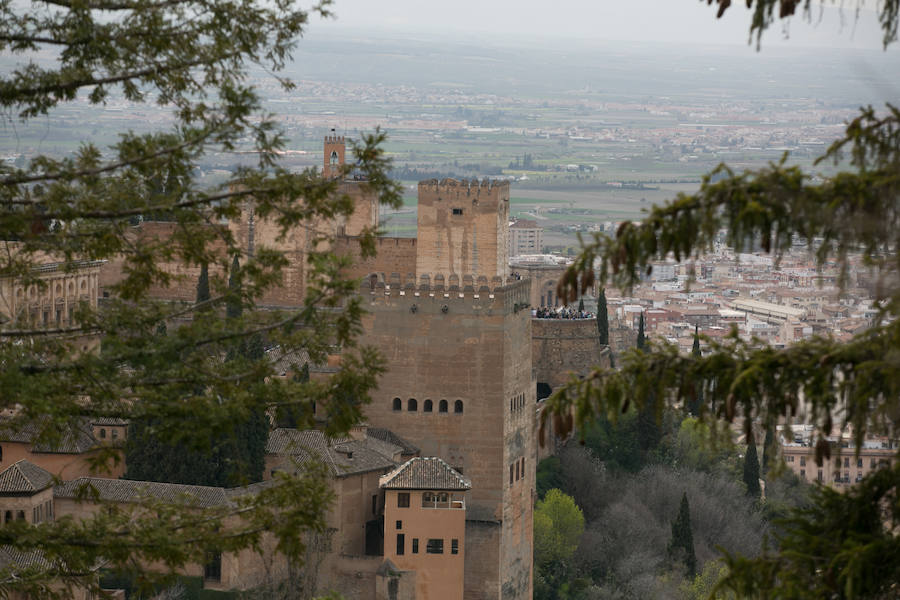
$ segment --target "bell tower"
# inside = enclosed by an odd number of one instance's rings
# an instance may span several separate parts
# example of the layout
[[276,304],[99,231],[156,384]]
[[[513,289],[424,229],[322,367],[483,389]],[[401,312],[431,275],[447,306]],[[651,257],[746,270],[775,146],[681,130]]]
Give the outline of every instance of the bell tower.
[[338,176],[340,169],[345,163],[345,137],[335,135],[335,131],[332,127],[331,135],[327,135],[324,140],[323,165],[323,174],[325,178],[329,178]]

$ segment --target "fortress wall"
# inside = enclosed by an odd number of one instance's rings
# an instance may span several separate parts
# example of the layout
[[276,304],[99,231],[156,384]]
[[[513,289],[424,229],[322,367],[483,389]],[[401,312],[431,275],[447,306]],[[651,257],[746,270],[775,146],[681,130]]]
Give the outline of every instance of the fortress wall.
[[373,273],[378,273],[382,275],[394,273],[410,274],[415,272],[417,244],[416,238],[404,238],[380,237],[375,240],[377,252],[376,256],[362,259],[358,237],[343,237],[337,239],[335,248],[339,255],[352,257],[353,264],[346,271],[346,275],[352,278],[361,279]]
[[517,273],[523,278],[527,278],[532,280],[530,305],[535,308],[556,304],[558,300],[556,294],[557,285],[565,270],[566,266],[532,265],[514,264],[509,267],[511,271]]
[[461,181],[446,179],[421,181],[418,187],[418,216],[417,233],[419,244],[417,259],[416,274],[445,275],[470,273],[477,275],[505,277],[508,272],[509,183],[505,181]]
[[599,343],[596,319],[532,319],[532,357],[534,373],[537,381],[544,382],[555,388],[563,384],[569,377],[571,373],[581,376],[588,374],[592,368],[598,364],[601,359],[601,347]]

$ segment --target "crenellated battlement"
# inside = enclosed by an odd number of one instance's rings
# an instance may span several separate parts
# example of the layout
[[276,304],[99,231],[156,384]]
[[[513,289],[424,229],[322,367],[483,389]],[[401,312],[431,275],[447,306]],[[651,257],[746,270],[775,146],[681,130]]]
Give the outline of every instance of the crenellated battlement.
[[325,143],[338,144],[345,144],[345,136],[336,136],[338,135],[330,136],[326,135],[324,139]]
[[412,312],[435,313],[463,312],[467,314],[507,314],[529,309],[530,281],[512,278],[463,276],[423,275],[417,278],[412,273],[404,277],[393,272],[387,280],[377,276],[364,279],[360,288],[360,294],[373,306],[394,307]]
[[509,181],[503,180],[491,180],[486,178],[480,181],[476,179],[468,180],[458,180],[450,178],[440,180],[434,179],[419,181],[418,188],[420,202],[423,197],[423,192],[426,197],[454,199],[464,196],[469,198],[473,196],[494,196],[499,199],[508,199]]

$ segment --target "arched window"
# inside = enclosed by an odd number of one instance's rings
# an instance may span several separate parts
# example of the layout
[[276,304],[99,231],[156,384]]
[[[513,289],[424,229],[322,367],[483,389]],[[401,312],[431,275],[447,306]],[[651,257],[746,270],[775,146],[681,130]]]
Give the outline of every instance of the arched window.
[[411,397],[408,401],[408,405],[407,409],[409,412],[413,412],[417,411],[417,403],[416,399],[412,398]]
[[339,159],[338,153],[336,151],[332,151],[330,157],[330,166],[334,166],[338,165]]
[[10,510],[6,511],[6,515],[4,515],[3,520],[4,523],[8,523],[13,520],[12,519],[12,512],[13,511]]
[[463,402],[460,400],[456,400],[454,404],[454,413],[463,413]]
[[447,413],[448,411],[448,404],[446,400],[442,399],[439,404],[439,412],[442,413]]
[[401,398],[397,397],[393,399],[393,409],[394,411],[398,411],[402,410],[402,403]]
[[21,510],[17,511],[17,520],[25,521],[25,512],[24,510]]
[[423,412],[427,412],[428,413],[433,412],[433,403],[431,399],[426,399],[424,402],[423,408]]
[[101,428],[99,433],[101,439],[105,439],[106,437],[106,430],[103,428]]

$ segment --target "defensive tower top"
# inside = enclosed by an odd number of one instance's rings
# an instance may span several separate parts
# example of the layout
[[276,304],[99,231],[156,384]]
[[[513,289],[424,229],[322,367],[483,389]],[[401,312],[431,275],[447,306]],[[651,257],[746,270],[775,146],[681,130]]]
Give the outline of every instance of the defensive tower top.
[[442,274],[446,276],[468,274],[480,276],[505,278],[508,272],[508,245],[509,181],[432,179],[420,182],[418,188],[418,225],[417,274]]
[[333,128],[331,131],[332,135],[326,135],[324,139],[323,164],[323,175],[327,178],[338,176],[341,167],[345,164],[345,154],[346,148],[344,136],[336,136]]

